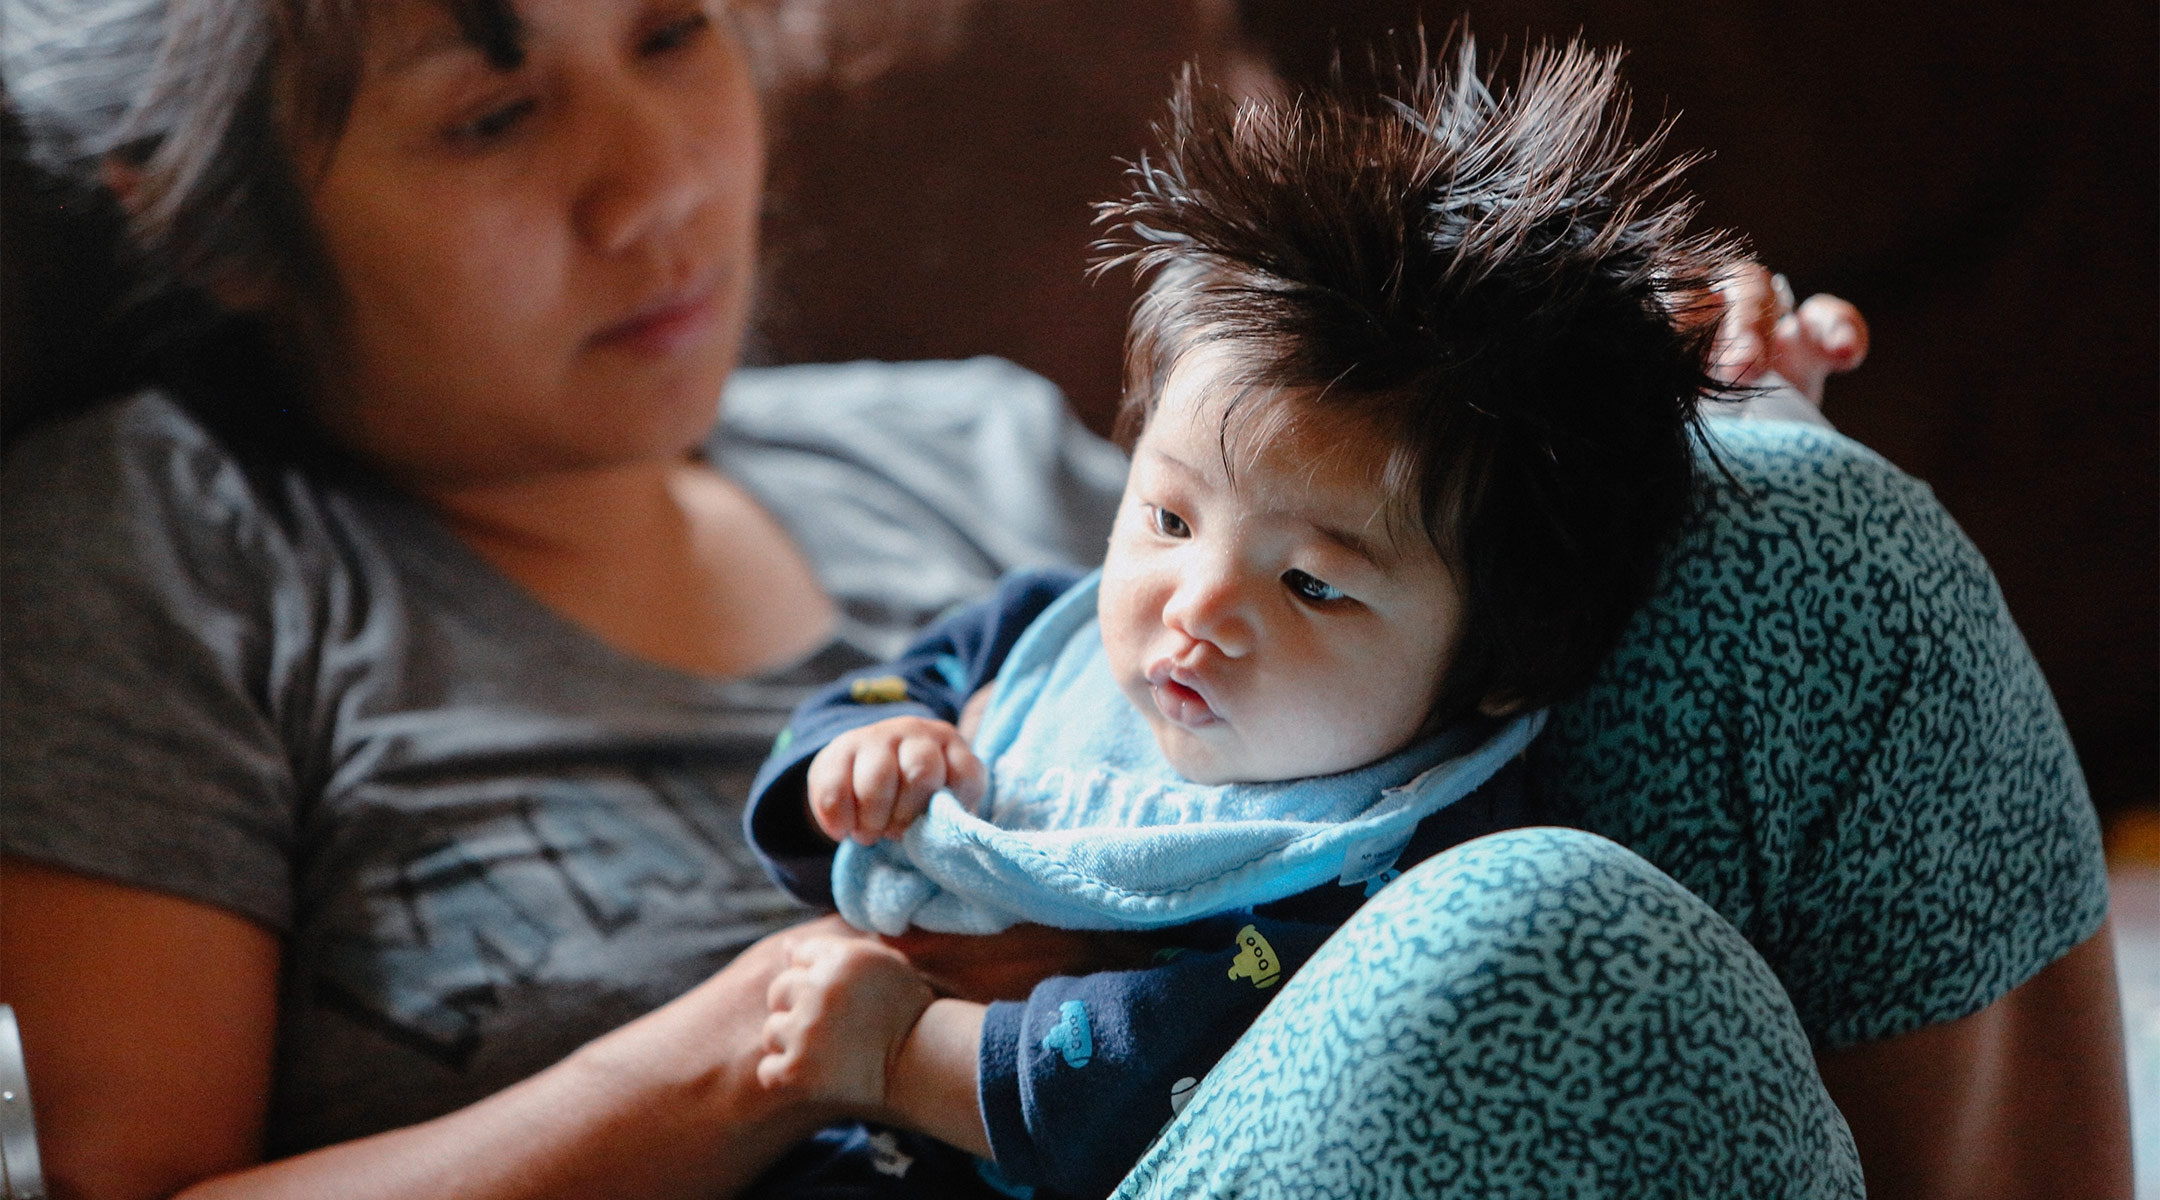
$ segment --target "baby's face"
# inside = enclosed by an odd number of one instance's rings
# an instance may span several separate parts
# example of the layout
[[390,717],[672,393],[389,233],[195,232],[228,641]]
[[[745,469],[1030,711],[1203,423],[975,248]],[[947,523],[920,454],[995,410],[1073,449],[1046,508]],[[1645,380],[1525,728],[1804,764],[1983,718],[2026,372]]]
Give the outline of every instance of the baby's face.
[[1388,499],[1378,481],[1387,448],[1371,433],[1335,427],[1307,411],[1264,445],[1232,437],[1235,482],[1223,462],[1222,415],[1228,396],[1218,354],[1197,350],[1179,362],[1135,451],[1133,467],[1105,561],[1098,607],[1109,663],[1123,693],[1149,723],[1170,764],[1185,778],[1202,783],[1257,782],[1324,775],[1365,765],[1406,746],[1423,726],[1456,642],[1461,602],[1451,574],[1422,532],[1389,533]]

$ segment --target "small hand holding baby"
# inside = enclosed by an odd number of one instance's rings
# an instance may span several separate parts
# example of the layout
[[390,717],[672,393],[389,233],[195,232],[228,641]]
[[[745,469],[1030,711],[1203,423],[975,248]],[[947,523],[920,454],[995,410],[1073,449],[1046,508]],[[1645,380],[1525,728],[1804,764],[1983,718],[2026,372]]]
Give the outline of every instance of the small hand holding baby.
[[934,793],[946,788],[971,809],[983,797],[988,775],[958,727],[932,718],[907,716],[888,719],[841,734],[814,756],[806,778],[809,811],[819,828],[836,842],[850,837],[867,846],[881,838],[897,838],[925,811]]
[[764,1087],[793,1093],[802,1098],[861,1108],[884,1108],[893,1067],[912,1030],[933,999],[932,991],[899,951],[868,939],[849,937],[806,938],[791,948],[789,963],[769,984],[762,1054],[755,1072]]

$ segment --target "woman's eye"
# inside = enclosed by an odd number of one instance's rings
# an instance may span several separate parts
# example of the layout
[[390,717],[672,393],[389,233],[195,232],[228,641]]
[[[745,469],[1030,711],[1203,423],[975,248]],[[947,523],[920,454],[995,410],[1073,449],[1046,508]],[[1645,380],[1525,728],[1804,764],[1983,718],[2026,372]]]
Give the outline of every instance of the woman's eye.
[[710,16],[702,10],[698,10],[679,19],[665,24],[646,37],[640,47],[641,51],[647,54],[660,54],[682,47],[710,27]]
[[537,109],[537,103],[529,98],[523,98],[489,110],[477,117],[455,127],[452,132],[456,139],[470,143],[484,144],[498,140],[511,132]]
[[1161,507],[1149,506],[1150,521],[1155,532],[1163,536],[1182,539],[1191,536],[1191,530],[1187,522],[1177,514]]
[[1315,603],[1324,603],[1346,598],[1346,594],[1339,589],[1301,570],[1292,569],[1283,573],[1282,580],[1298,598]]

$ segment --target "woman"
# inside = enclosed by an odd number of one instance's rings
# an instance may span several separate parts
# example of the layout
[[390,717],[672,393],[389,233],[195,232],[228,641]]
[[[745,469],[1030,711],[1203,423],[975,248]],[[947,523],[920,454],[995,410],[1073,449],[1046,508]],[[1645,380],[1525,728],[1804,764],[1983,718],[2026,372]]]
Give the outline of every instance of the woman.
[[[0,949],[25,1027],[51,1173],[83,1195],[729,1195],[834,1114],[763,1091],[749,1077],[765,989],[801,919],[756,879],[725,814],[790,702],[1012,564],[1088,555],[1117,466],[1061,424],[1039,387],[998,368],[766,376],[731,388],[724,436],[706,437],[743,325],[761,159],[750,65],[721,13],[666,0],[382,3],[347,21],[331,6],[227,2],[176,7],[162,55],[130,58],[124,4],[10,8],[10,90],[42,136],[125,198],[148,261],[266,329],[286,374],[231,370],[86,415],[23,445],[7,481],[9,644],[55,650],[8,657],[8,820]],[[1963,999],[1975,1016],[1923,1028],[1856,1022],[1857,1046],[1824,1059],[1872,1171],[1939,1185],[1998,1147],[1990,1122],[2057,1132],[2108,1103],[2077,1092],[2108,1043],[2077,1023],[2112,1005],[2089,912],[2045,910],[2039,940]],[[1597,921],[1667,947],[1698,942],[1705,978],[1746,997],[1728,1042],[1761,1036],[1766,1049],[1734,1070],[1735,1097],[1789,1085],[1793,1103],[1766,1113],[1787,1151],[1840,1148],[1777,984],[1710,911],[1593,842],[1525,836],[1389,896],[1387,929],[1435,918],[1419,896],[1490,895],[1493,921],[1540,921],[1537,893],[1600,879],[1629,902]],[[1262,1130],[1214,1074],[1129,1186],[1174,1185],[1210,1159],[1194,1140],[1257,1138],[1291,1154],[1328,1136],[1322,1104],[1295,1135]],[[1366,980],[1347,966],[1299,975],[1301,1014],[1355,1012]],[[1593,827],[1683,828],[1565,783],[1566,757],[1548,767]],[[995,991],[981,946],[939,947],[921,960],[972,991]],[[1277,1110],[1282,1069],[1325,1065],[1320,1054],[1226,1059]],[[1095,948],[1044,933],[1016,952],[1032,970],[1091,963]],[[1475,921],[1427,937],[1420,970],[1477,975],[1479,945],[1431,948]],[[1690,1015],[1697,983],[1633,985],[1667,1023]],[[2001,1077],[1929,1094],[1945,1064],[2010,1063]],[[1326,1043],[1267,1025],[1255,1045]],[[1526,863],[1551,874],[1544,890],[1509,883]],[[994,472],[1013,445],[1030,446],[1023,471]],[[1817,1195],[1851,1184],[1832,1165]]]

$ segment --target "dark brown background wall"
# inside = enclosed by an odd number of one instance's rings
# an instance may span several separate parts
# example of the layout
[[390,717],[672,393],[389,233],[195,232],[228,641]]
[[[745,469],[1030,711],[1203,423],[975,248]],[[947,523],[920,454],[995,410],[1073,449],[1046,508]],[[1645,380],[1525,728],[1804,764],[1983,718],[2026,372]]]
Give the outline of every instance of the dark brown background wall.
[[[2149,0],[2093,0],[2081,5],[1886,6],[1839,0],[1795,6],[1708,0],[1500,0],[1475,8],[1475,31],[1487,48],[1574,33],[1625,46],[1641,112],[1680,114],[1673,145],[1717,152],[1693,177],[1709,221],[1739,229],[1802,291],[1831,290],[1855,300],[1874,323],[1876,354],[1860,373],[1834,382],[1829,412],[1844,429],[1931,484],[1988,557],[2060,701],[2102,808],[2153,807],[2160,764],[2160,482],[2155,479],[2160,427],[2160,164],[2156,164],[2156,14]],[[1083,279],[1090,202],[1113,194],[1178,63],[1199,56],[1217,76],[1249,83],[1264,62],[1294,80],[1319,73],[1338,44],[1354,59],[1374,37],[1415,21],[1444,32],[1460,5],[1361,0],[751,0],[753,25],[774,68],[770,121],[775,136],[765,281],[752,356],[766,362],[1001,353],[1052,376],[1099,428],[1114,405],[1126,281]],[[80,253],[28,215],[26,178],[11,169],[0,205],[0,414],[10,421],[110,379],[114,362],[79,354],[88,318],[63,282]]]
[[[1863,370],[1834,384],[1829,411],[1843,429],[1929,483],[1987,556],[2060,701],[2102,808],[2154,804],[2160,671],[2156,478],[2160,233],[2155,6],[2142,0],[2100,0],[2082,5],[1891,5],[1831,0],[1802,5],[1731,4],[1728,0],[1509,0],[1474,8],[1481,37],[1583,33],[1629,49],[1629,76],[1647,107],[1665,97],[1681,115],[1676,144],[1712,148],[1718,156],[1694,176],[1708,220],[1748,232],[1764,261],[1789,273],[1800,291],[1834,291],[1856,302],[1874,325],[1876,353]],[[1258,0],[1247,6],[1255,30],[1294,76],[1323,66],[1314,4]],[[1333,8],[1347,45],[1415,16],[1417,4],[1379,2]],[[1453,20],[1453,6],[1423,5],[1428,22]]]

